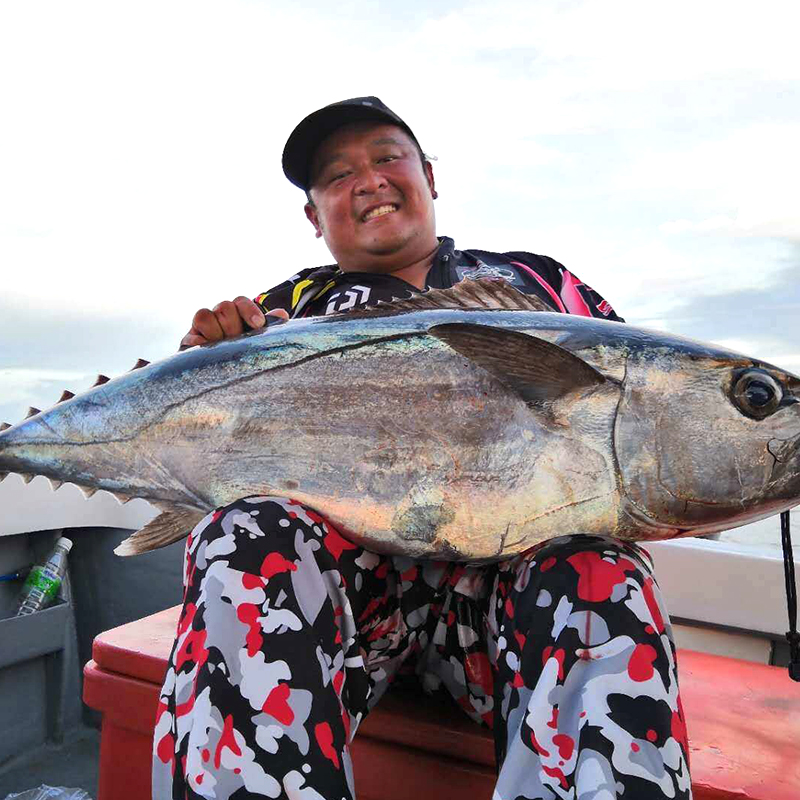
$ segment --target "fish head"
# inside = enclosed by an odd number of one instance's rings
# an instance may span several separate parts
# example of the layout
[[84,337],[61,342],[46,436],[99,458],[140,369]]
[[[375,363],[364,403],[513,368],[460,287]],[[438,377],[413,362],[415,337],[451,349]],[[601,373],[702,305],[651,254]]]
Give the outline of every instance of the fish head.
[[625,385],[615,424],[615,447],[627,513],[639,528],[651,528],[652,538],[709,533],[742,525],[781,512],[800,503],[800,378],[765,362],[675,337],[674,341],[632,354],[627,362]]

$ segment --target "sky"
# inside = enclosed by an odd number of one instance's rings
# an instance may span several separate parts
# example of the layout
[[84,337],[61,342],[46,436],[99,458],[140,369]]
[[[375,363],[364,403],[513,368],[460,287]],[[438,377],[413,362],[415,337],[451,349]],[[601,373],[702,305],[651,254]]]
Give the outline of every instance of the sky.
[[197,309],[242,294],[255,296],[302,268],[331,261],[303,214],[304,196],[281,174],[280,157],[286,137],[301,118],[322,105],[351,96],[377,94],[411,125],[426,152],[436,156],[438,233],[453,237],[461,249],[524,250],[551,255],[604,295],[627,321],[721,343],[800,373],[800,53],[796,44],[800,7],[794,0],[678,0],[660,4],[629,0],[468,3],[451,0],[376,4],[218,0],[71,0],[0,0],[0,420],[18,421],[29,405],[47,408],[65,388],[80,392],[101,372],[113,377],[142,357],[153,361],[173,353]]

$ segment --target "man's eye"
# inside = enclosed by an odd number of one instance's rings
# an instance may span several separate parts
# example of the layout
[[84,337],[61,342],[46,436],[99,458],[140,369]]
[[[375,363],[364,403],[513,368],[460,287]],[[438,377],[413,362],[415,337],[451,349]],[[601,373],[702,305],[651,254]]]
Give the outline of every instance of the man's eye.
[[382,157],[378,159],[378,163],[384,163],[395,160],[399,157],[395,155],[388,155]]
[[347,177],[348,172],[340,172],[335,174],[329,179],[329,183],[332,183]]

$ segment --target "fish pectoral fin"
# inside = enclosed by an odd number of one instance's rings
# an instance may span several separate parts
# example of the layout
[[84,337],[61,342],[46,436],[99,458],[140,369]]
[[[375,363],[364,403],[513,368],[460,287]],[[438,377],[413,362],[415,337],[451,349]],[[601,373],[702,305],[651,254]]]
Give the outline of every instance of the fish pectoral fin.
[[114,551],[117,555],[124,556],[135,555],[159,548],[177,541],[186,536],[207,513],[198,509],[176,508],[164,511],[142,528],[120,543]]
[[467,323],[449,323],[432,326],[427,332],[441,340],[453,349],[490,373],[508,387],[515,391],[529,404],[546,405],[571,392],[605,383],[608,379],[584,360],[559,346],[527,334],[490,326]]

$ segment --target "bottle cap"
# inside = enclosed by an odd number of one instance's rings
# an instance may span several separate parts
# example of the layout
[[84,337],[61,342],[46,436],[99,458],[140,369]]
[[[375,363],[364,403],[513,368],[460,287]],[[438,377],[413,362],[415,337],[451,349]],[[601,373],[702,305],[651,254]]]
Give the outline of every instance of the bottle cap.
[[71,540],[65,537],[60,537],[57,541],[55,547],[61,546],[64,547],[67,553],[72,549],[73,543]]

